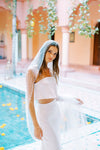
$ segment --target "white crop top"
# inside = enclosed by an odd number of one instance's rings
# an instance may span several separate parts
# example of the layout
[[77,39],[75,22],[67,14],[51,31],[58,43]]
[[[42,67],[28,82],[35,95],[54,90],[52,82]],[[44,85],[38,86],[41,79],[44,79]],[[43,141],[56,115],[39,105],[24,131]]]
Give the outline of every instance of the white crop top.
[[56,98],[57,96],[57,92],[56,85],[57,87],[56,82],[56,81],[55,77],[51,76],[53,77],[46,77],[40,80],[36,83],[34,83],[34,98],[37,100],[41,99],[45,99]]

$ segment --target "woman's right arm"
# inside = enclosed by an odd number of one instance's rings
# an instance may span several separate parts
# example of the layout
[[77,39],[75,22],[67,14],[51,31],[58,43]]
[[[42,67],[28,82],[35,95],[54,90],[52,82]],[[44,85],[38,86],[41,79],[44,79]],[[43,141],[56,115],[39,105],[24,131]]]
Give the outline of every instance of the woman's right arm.
[[[28,94],[30,98],[29,103],[29,109],[32,119],[34,127],[34,136],[39,139],[41,139],[43,135],[42,130],[39,125],[37,120],[35,111],[34,100],[34,86],[35,76],[32,70],[29,70],[26,77],[27,79],[28,85],[30,86],[27,86],[27,90],[29,91]],[[30,96],[31,94],[31,98]]]

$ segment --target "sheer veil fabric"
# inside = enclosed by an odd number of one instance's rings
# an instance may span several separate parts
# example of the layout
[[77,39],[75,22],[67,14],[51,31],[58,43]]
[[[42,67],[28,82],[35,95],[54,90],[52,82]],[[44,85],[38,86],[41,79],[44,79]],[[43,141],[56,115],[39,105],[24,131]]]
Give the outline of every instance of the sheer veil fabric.
[[[45,54],[45,53],[47,49],[50,45],[58,45],[58,43],[56,41],[52,40],[47,40],[40,49],[36,56],[29,66],[26,73],[26,93],[25,97],[26,103],[26,119],[28,128],[31,135],[34,140],[39,140],[35,138],[34,133],[34,128],[32,120],[29,109],[29,103],[31,99],[34,87],[34,82],[37,77],[38,74],[44,58]],[[77,128],[77,130],[80,126],[81,125],[85,124],[85,120],[81,113],[79,111],[81,107],[79,105],[76,100],[76,99],[61,95],[62,94],[58,92],[57,103],[58,101],[61,112],[62,119],[61,122],[62,126],[61,127],[61,131],[65,139],[67,134],[72,128],[73,130]],[[53,74],[53,66],[52,62],[50,63],[48,63],[48,67],[49,67],[52,74]],[[34,100],[36,106],[36,100]],[[59,83],[58,81],[58,85],[59,87]]]

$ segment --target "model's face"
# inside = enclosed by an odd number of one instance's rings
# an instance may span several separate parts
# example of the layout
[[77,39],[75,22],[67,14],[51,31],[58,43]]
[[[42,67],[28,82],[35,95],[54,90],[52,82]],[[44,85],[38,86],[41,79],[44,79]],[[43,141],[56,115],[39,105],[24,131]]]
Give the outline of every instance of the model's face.
[[46,53],[45,58],[46,63],[52,62],[56,57],[58,52],[58,50],[56,46],[50,46]]

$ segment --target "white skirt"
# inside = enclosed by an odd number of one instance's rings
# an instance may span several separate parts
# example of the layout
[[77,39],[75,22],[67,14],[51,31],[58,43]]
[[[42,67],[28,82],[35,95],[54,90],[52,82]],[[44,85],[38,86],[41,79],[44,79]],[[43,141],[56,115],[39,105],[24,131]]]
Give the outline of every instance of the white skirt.
[[56,99],[51,102],[46,104],[42,104],[38,103],[37,110],[37,119],[41,128],[43,132],[43,137],[41,141],[41,150],[61,150],[60,137],[60,123],[61,123],[60,119],[61,119],[59,106],[58,105],[56,101]]

